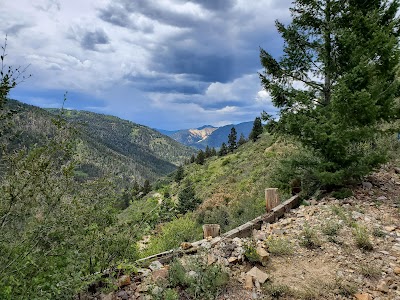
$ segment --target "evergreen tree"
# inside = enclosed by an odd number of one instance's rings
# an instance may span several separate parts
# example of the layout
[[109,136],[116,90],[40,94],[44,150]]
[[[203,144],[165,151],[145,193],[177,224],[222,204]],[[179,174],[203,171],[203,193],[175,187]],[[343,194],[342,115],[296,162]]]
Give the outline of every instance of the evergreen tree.
[[208,158],[212,156],[211,150],[209,146],[207,144],[205,151],[205,157]]
[[223,142],[220,148],[218,155],[220,156],[224,156],[228,154],[228,150],[227,145]]
[[205,154],[203,150],[200,150],[197,155],[196,159],[196,163],[202,165],[204,164],[205,160]]
[[399,58],[399,20],[396,15],[399,7],[399,1],[372,0],[368,1],[336,0],[296,0],[292,9],[292,23],[286,26],[277,21],[276,26],[284,41],[284,56],[278,61],[263,49],[260,50],[261,62],[265,70],[260,76],[263,86],[271,95],[274,105],[280,109],[280,118],[273,127],[279,133],[288,134],[296,138],[305,146],[312,150],[318,160],[316,174],[323,186],[340,185],[345,180],[365,175],[374,167],[385,160],[385,156],[376,145],[380,133],[389,126],[382,127],[385,122],[389,123],[399,117],[399,107],[395,100],[399,89],[399,82],[396,75]]
[[211,150],[211,156],[217,156],[217,152],[214,146]]
[[238,143],[238,147],[246,143],[247,142],[246,138],[245,138],[243,133],[241,133]]
[[147,195],[151,190],[152,189],[150,184],[149,180],[146,179],[143,186],[141,192],[142,190],[143,195]]
[[184,177],[184,169],[182,165],[180,165],[176,171],[174,181],[175,179],[175,182],[179,183]]
[[262,125],[261,118],[260,117],[256,117],[253,123],[253,127],[251,132],[249,136],[249,140],[252,140],[254,143],[259,137],[259,135],[261,135],[263,131],[263,127]]
[[194,211],[201,202],[196,196],[195,193],[193,186],[190,181],[185,181],[183,187],[180,191],[178,195],[178,202],[177,209],[179,213],[183,214],[189,211]]
[[237,133],[235,128],[233,127],[232,126],[230,134],[228,136],[228,148],[230,152],[233,152],[237,147],[237,142],[236,144],[237,137]]
[[190,159],[190,163],[194,163],[196,159],[195,155],[193,153]]

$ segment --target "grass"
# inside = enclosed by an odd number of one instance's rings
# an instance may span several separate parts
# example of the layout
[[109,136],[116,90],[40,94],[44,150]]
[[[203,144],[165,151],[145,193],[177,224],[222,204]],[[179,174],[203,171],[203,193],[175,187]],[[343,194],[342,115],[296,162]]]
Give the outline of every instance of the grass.
[[293,254],[294,250],[294,248],[292,244],[289,239],[270,236],[266,241],[265,244],[266,244],[268,248],[268,252],[272,254],[273,255],[280,256],[289,255]]
[[307,222],[304,226],[303,230],[300,237],[300,245],[309,249],[313,249],[318,248],[321,244],[321,243],[317,235],[317,233],[315,229],[310,227],[310,226]]
[[373,250],[373,246],[370,239],[368,230],[365,226],[357,224],[356,223],[353,229],[353,235],[355,242],[356,246],[361,249],[369,251]]
[[292,295],[292,291],[288,285],[280,284],[274,284],[270,282],[266,282],[262,287],[264,294],[265,294],[271,299],[279,299],[283,297],[290,296]]
[[322,225],[321,229],[322,233],[328,237],[328,241],[335,243],[338,243],[337,236],[341,228],[342,227],[340,223],[332,220],[328,220]]
[[365,264],[361,264],[359,268],[359,273],[365,277],[366,278],[372,279],[376,279],[380,277],[381,275],[381,269],[374,264],[363,263]]

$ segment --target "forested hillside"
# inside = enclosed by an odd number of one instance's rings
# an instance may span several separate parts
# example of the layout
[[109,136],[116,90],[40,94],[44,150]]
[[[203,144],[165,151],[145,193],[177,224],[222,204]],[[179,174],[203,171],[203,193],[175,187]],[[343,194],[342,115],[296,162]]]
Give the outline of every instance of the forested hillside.
[[[101,177],[106,175],[114,178],[116,182],[125,185],[134,181],[142,183],[147,179],[153,181],[157,178],[171,172],[195,151],[180,144],[150,128],[111,116],[82,111],[65,110],[63,114],[64,118],[71,123],[78,132],[78,138],[76,146],[76,154],[79,158],[80,163],[76,169],[76,176],[82,180]],[[58,109],[51,109],[45,110],[15,101],[9,101],[8,106],[17,113],[13,115],[14,126],[11,131],[20,132],[19,139],[12,139],[13,147],[24,145],[42,144],[46,139],[55,134],[52,119],[62,112]]]

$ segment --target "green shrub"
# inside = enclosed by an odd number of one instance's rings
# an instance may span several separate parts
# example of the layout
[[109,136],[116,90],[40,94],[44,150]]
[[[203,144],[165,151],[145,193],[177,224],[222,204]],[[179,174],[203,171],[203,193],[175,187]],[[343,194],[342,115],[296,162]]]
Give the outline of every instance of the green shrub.
[[257,252],[256,248],[250,243],[246,244],[245,243],[244,248],[245,250],[244,255],[249,262],[260,262],[260,257],[258,253]]
[[278,299],[282,297],[291,296],[292,294],[290,289],[289,286],[281,284],[279,285],[274,284],[270,282],[267,282],[267,283],[263,285],[263,292],[268,296],[273,299]]
[[147,250],[145,251],[144,255],[150,255],[172,249],[179,247],[182,242],[192,242],[196,240],[200,240],[202,237],[202,230],[200,225],[196,223],[195,219],[191,213],[183,217],[178,218],[168,223],[164,224],[162,228],[160,233],[152,238],[149,245]]
[[381,276],[381,269],[374,264],[369,264],[365,263],[360,265],[359,270],[360,274],[367,278],[374,279],[375,279]]
[[337,199],[344,199],[353,196],[353,193],[351,189],[347,188],[342,188],[338,190],[333,192],[331,196]]
[[228,274],[222,270],[221,266],[215,265],[209,266],[204,262],[196,258],[190,258],[184,267],[179,260],[175,260],[171,265],[169,273],[169,287],[174,288],[178,287],[182,289],[194,299],[215,299],[227,284],[229,279]]
[[374,227],[373,230],[372,234],[374,235],[372,236],[379,237],[385,237],[386,235],[386,233],[379,227]]
[[266,244],[268,248],[268,252],[274,255],[280,256],[292,254],[294,250],[292,244],[288,239],[275,237],[270,236],[266,241],[265,244]]
[[323,224],[321,229],[323,233],[324,234],[328,236],[336,236],[341,228],[342,226],[337,222],[330,220],[328,221],[327,221]]

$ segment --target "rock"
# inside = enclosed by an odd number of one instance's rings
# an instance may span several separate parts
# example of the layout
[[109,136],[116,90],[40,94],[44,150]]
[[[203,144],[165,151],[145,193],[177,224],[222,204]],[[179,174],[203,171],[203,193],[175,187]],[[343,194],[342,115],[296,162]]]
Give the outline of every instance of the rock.
[[400,275],[400,267],[395,267],[393,271],[396,275]]
[[399,167],[395,167],[394,169],[395,173],[400,174],[400,168]]
[[106,295],[102,294],[100,296],[100,300],[112,300],[114,299],[113,295],[114,297],[114,293],[112,292]]
[[152,280],[155,282],[161,280],[166,280],[168,276],[168,269],[164,268],[157,270],[155,270],[152,274]]
[[267,236],[268,235],[264,232],[256,230],[253,230],[253,238],[255,241],[260,240],[264,241],[265,239],[266,241]]
[[210,265],[211,265],[217,261],[217,260],[213,254],[209,253],[207,257],[207,264]]
[[384,281],[383,281],[379,283],[376,289],[376,290],[384,293],[388,293],[389,291],[389,289],[387,285]]
[[372,183],[368,182],[362,182],[362,185],[364,190],[368,190],[372,189],[373,186]]
[[245,280],[245,289],[248,290],[252,290],[253,288],[253,277],[251,275],[247,274]]
[[260,261],[263,265],[264,264],[269,260],[269,256],[270,254],[264,249],[260,247],[257,247],[257,253],[260,257]]
[[392,232],[396,230],[397,226],[385,226],[384,229],[389,232]]
[[123,290],[119,291],[116,295],[118,297],[123,300],[128,300],[129,298],[129,296],[127,292]]
[[[269,278],[268,274],[267,274],[256,267],[253,267],[250,271],[245,274],[251,276],[256,280],[260,282],[261,284],[263,283]],[[247,277],[246,278],[247,280]]]
[[353,296],[358,300],[372,300],[372,296],[367,293],[358,293]]
[[183,244],[182,242],[180,246],[183,250],[187,250],[193,247],[193,246],[192,244],[187,242],[183,242]]
[[239,262],[238,261],[238,257],[230,257],[228,260],[228,262],[231,264]]
[[193,278],[197,277],[198,274],[194,271],[193,270],[189,272],[188,275],[188,276]]
[[153,262],[149,265],[149,269],[153,271],[161,269],[163,266],[159,261],[155,261]]
[[387,200],[387,197],[385,196],[381,196],[377,198],[377,201],[383,201]]
[[131,279],[129,275],[125,275],[121,276],[118,280],[118,285],[119,287],[123,287],[129,285],[130,285],[131,281]]

